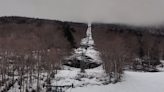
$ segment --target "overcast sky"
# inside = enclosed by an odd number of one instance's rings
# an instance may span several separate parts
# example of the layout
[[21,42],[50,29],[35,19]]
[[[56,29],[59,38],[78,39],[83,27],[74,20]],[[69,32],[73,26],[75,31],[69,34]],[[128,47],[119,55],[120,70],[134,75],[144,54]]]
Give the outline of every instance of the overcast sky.
[[31,17],[49,19],[55,19],[65,21],[86,22],[92,21],[110,23],[117,23],[140,24],[138,25],[145,24],[152,24],[164,22],[164,0],[0,0],[0,16],[9,16],[13,15]]

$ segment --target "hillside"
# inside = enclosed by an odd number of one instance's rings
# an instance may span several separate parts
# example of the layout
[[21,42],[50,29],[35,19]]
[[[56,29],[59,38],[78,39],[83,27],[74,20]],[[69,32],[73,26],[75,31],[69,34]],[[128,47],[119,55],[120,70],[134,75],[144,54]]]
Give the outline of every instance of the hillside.
[[[141,92],[148,91],[147,87],[153,88],[152,91],[159,90],[159,92],[163,92],[162,84],[163,86],[163,82],[161,82],[163,74],[163,63],[162,59],[164,59],[164,38],[163,34],[162,27],[157,29],[154,27],[137,27],[128,25],[112,24],[90,24],[67,22],[63,22],[55,20],[50,20],[29,18],[12,16],[13,17],[0,17],[0,86],[0,91],[4,92],[8,92],[16,91],[25,92],[25,90],[28,92],[44,92],[51,89],[47,88],[46,90],[47,85],[56,85],[61,86],[74,84],[74,88],[67,91],[84,91],[88,90],[93,91],[98,91],[103,88],[103,92],[108,92],[109,90],[115,92],[119,92],[125,88],[123,92],[132,91],[132,92],[141,91]],[[155,86],[155,85],[159,85],[159,89]],[[145,86],[147,88],[140,89]]]
[[[39,85],[41,72],[49,73],[48,74],[47,76],[49,76],[53,73],[54,74],[58,70],[62,68],[62,62],[61,62],[66,56],[71,54],[71,52],[74,48],[79,46],[80,44],[81,39],[85,37],[85,36],[87,25],[82,23],[63,22],[59,21],[51,20],[39,19],[20,17],[13,16],[11,17],[0,17],[0,91],[5,91],[5,92],[11,88],[15,83],[19,83],[20,87],[20,91],[23,90],[24,92],[25,83],[24,85],[25,80],[26,80],[30,79],[30,83],[37,81],[37,85]],[[27,77],[29,73],[29,77],[27,79]]]
[[[44,31],[41,33],[45,34],[46,37],[44,37],[46,41],[47,42],[51,42],[50,38],[51,39],[55,39],[55,35],[59,35],[57,36],[62,37],[58,39],[62,39],[63,36],[64,38],[64,35],[62,31],[62,27],[64,23],[67,23],[70,27],[70,28],[74,29],[75,32],[71,32],[73,36],[76,43],[77,43],[77,47],[80,43],[81,39],[85,37],[85,31],[87,27],[87,25],[83,23],[79,23],[65,22],[60,21],[56,20],[52,20],[40,19],[34,18],[20,17],[16,16],[13,16],[9,17],[0,17],[0,27],[1,37],[7,35],[9,35],[13,33],[17,35],[18,34],[22,34],[24,35],[29,33],[33,33],[38,36],[39,32]],[[49,44],[47,45],[51,45],[53,44]]]
[[[118,24],[105,24],[93,23],[92,34],[93,34],[93,38],[95,42],[96,47],[99,52],[102,53],[101,56],[102,57],[104,61],[117,60],[115,61],[119,62],[120,66],[122,66],[121,62],[125,62],[126,66],[127,64],[126,68],[137,70],[140,70],[149,71],[149,66],[153,65],[157,65],[160,63],[159,60],[164,59],[164,34],[163,36],[164,31],[163,26],[157,27],[159,28],[153,27],[140,27],[128,25]],[[119,57],[121,60],[120,62],[118,59]],[[129,65],[130,63],[130,67]]]

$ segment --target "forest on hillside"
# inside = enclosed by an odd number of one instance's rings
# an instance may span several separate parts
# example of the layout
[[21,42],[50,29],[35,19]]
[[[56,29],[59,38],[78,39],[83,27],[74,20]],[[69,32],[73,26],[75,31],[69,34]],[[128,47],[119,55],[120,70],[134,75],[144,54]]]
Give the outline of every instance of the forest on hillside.
[[[65,22],[54,20],[39,19],[22,17],[14,16],[9,17],[0,17],[0,79],[0,86],[2,92],[6,92],[18,81],[20,91],[22,92],[31,88],[32,88],[33,83],[37,83],[37,89],[30,89],[34,92],[39,92],[42,85],[41,80],[43,81],[46,77],[45,84],[51,84],[51,80],[54,78],[57,71],[63,68],[63,61],[66,56],[70,56],[72,51],[76,48],[80,47],[80,42],[82,38],[86,37],[87,24],[83,23]],[[162,27],[157,28],[151,27],[139,27],[117,24],[102,24],[92,23],[92,34],[95,44],[94,48],[100,52],[100,56],[102,60],[102,66],[106,73],[109,77],[110,83],[111,78],[115,78],[114,83],[118,82],[121,78],[124,70],[142,71],[149,72],[159,72],[156,68],[157,65],[160,65],[160,60],[164,59],[164,28]],[[43,72],[47,74],[46,76],[42,76]]]
[[[3,86],[7,86],[0,92],[5,92],[10,89],[11,85],[12,87],[17,80],[20,86],[20,91],[25,89],[25,80],[26,82],[26,86],[30,86],[33,82],[37,82],[37,86],[39,87],[40,83],[40,75],[43,71],[47,73],[47,82],[48,84],[52,74],[57,73],[57,69],[58,70],[62,68],[62,61],[64,57],[70,54],[72,49],[77,47],[80,43],[80,40],[85,37],[85,31],[88,25],[84,24],[67,22],[55,21],[51,20],[37,19],[21,17],[17,17],[11,16],[13,17],[0,17],[0,79],[0,87]],[[39,92],[39,88],[38,87],[37,92]]]
[[96,24],[96,22],[93,26],[92,32],[96,47],[101,54],[101,55],[103,62],[104,68],[109,76],[113,76],[113,72],[114,72],[114,76],[118,82],[121,78],[123,73],[123,70],[129,70],[140,71],[157,72],[156,66],[161,64],[160,61],[164,59],[164,37],[163,32],[164,32],[162,28],[157,30],[156,28],[140,27],[127,26],[119,24]]

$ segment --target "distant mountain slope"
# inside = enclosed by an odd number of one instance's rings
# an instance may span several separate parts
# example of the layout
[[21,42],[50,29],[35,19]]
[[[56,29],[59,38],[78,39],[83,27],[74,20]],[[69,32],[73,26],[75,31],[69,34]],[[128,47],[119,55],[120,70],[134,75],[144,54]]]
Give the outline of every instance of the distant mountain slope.
[[139,34],[140,34],[143,33],[141,34],[148,33],[160,35],[164,35],[164,26],[157,26],[159,27],[151,26],[144,26],[146,27],[142,26],[143,27],[139,26],[128,25],[122,24],[107,24],[97,23],[93,23],[93,27],[95,28],[106,29],[112,31],[116,31],[120,32],[118,31],[123,32],[124,30],[124,32],[128,31],[129,32],[133,32]]
[[[156,69],[154,67],[155,66],[159,64],[161,59],[164,59],[164,27],[162,26],[154,27],[156,26],[142,27],[129,25],[117,24],[106,24],[94,23],[92,24],[93,28],[92,31],[93,37],[96,47],[101,54],[101,57],[107,67],[111,66],[112,68],[111,64],[107,63],[110,61],[111,62],[115,61],[119,62],[120,66],[124,66],[122,65],[120,65],[124,62],[125,67],[129,69],[140,71],[156,71]],[[137,67],[137,66],[141,66],[142,67]],[[151,70],[150,67],[152,68],[153,67]]]
[[[53,33],[49,33],[53,36],[52,37],[58,34],[58,35],[63,35],[62,31],[62,27],[64,23],[67,23],[71,28],[75,30],[75,32],[72,32],[74,38],[77,46],[78,44],[79,46],[81,39],[85,37],[85,32],[87,28],[87,24],[81,23],[65,22],[60,21],[56,20],[50,20],[44,19],[32,18],[24,17],[14,16],[10,16],[8,17],[0,17],[0,30],[1,36],[4,35],[2,36],[12,33],[20,34],[20,32],[24,32],[26,33],[33,32],[37,34],[39,34],[37,33],[41,30],[45,31],[42,33],[47,33],[48,31],[52,32],[53,31],[57,32],[55,34]],[[47,37],[46,39],[48,40],[48,36],[49,38],[48,34],[46,37]],[[64,36],[60,36],[62,37]]]

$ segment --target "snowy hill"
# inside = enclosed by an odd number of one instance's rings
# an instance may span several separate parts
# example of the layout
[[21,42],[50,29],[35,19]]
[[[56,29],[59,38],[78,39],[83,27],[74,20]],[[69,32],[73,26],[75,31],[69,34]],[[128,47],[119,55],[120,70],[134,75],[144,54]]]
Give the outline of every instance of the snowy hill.
[[[74,88],[72,88],[66,91],[67,92],[100,92],[98,91],[107,92],[164,92],[164,77],[163,79],[164,73],[164,68],[159,65],[157,68],[160,72],[155,73],[141,72],[124,71],[123,76],[121,74],[121,81],[116,82],[118,83],[112,84],[115,82],[109,82],[109,76],[106,70],[104,70],[102,66],[102,61],[99,55],[101,54],[95,49],[99,46],[97,45],[103,45],[100,43],[98,44],[95,42],[100,40],[96,39],[92,40],[91,24],[88,24],[88,28],[86,32],[86,36],[87,37],[83,38],[80,32],[75,32],[79,34],[79,35],[74,34],[75,38],[79,38],[77,37],[80,36],[79,39],[81,40],[80,47],[73,50],[73,54],[69,57],[68,58],[68,64],[73,63],[77,63],[78,68],[66,66],[61,66],[58,70],[58,67],[56,68],[48,69],[52,66],[51,63],[55,66],[59,66],[59,65],[52,62],[48,62],[51,60],[47,59],[46,58],[46,63],[43,63],[39,66],[38,66],[39,62],[39,59],[35,65],[32,61],[31,65],[26,65],[30,68],[23,67],[22,69],[20,69],[22,65],[19,65],[16,71],[12,72],[15,73],[14,78],[14,82],[12,82],[12,75],[8,74],[9,72],[4,73],[4,76],[6,76],[6,82],[2,83],[3,79],[0,74],[0,83],[4,84],[0,86],[0,91],[6,90],[8,90],[4,92],[25,92],[26,89],[30,92],[46,92],[46,88],[42,85],[48,84],[60,86],[74,84]],[[97,65],[96,67],[90,66],[86,69],[85,68],[85,73],[81,73],[80,70],[80,63],[83,59],[85,63],[89,65],[94,64],[98,64]],[[85,24],[68,23],[78,29],[78,27],[80,24],[83,32],[87,29],[84,28]],[[112,27],[106,28],[109,29],[104,31],[114,30],[123,31],[120,29],[126,30],[126,27],[121,28],[119,27],[114,27],[116,26]],[[13,69],[8,66],[4,63],[4,67],[1,68],[1,70],[6,67],[6,71],[12,71]],[[25,24],[29,22],[23,22],[23,23],[17,19],[16,19],[14,23],[16,23]],[[53,60],[56,60],[60,57],[53,57],[56,55],[52,55]],[[2,21],[1,23],[5,22],[4,24],[9,22],[11,21],[1,20]],[[23,75],[21,73],[23,68],[26,70]],[[98,33],[96,36],[100,35],[100,37],[105,36]],[[50,64],[45,68],[43,66],[47,64]],[[115,80],[113,79],[115,78],[111,77],[111,81]],[[31,75],[32,82],[30,82],[30,77]],[[105,66],[106,64],[108,68],[109,67],[107,64],[103,63]],[[22,84],[24,85],[21,85],[21,81],[23,79]],[[11,20],[16,18],[12,18],[8,20]],[[7,28],[11,29],[10,27],[6,26]],[[97,30],[99,30],[102,32],[101,28]],[[52,37],[56,37],[53,34]],[[103,43],[108,41],[102,41]],[[64,45],[61,45],[62,49]],[[35,91],[39,89],[41,91]],[[38,24],[37,26],[42,26]],[[56,30],[57,28],[59,26],[56,26]],[[164,66],[164,62],[162,60],[163,64]],[[95,29],[95,26],[92,27]],[[132,38],[133,42],[135,41]],[[82,53],[83,53],[83,57],[82,58]],[[40,71],[39,70],[41,69],[44,69]],[[22,79],[21,79],[20,74],[22,77]],[[55,22],[53,23],[57,23],[59,22]],[[81,37],[84,39],[80,39]],[[121,46],[124,44],[120,44]],[[161,48],[163,48],[162,46],[161,44]],[[40,67],[42,68],[38,68],[36,67]],[[119,29],[114,29],[117,28]],[[118,46],[117,49],[119,48]],[[59,61],[62,59],[58,60]],[[16,64],[18,63],[13,63]]]
[[[86,37],[82,39],[80,44],[82,45],[78,48],[76,50],[75,48],[72,55],[66,59],[65,64],[66,65],[67,65],[79,68],[80,67],[79,64],[80,66],[80,61],[84,60],[84,61],[86,64],[86,68],[93,68],[98,66],[101,65],[102,62],[100,57],[99,56],[100,53],[99,52],[95,50],[93,38],[92,40],[91,25],[89,22],[88,27],[88,28],[86,32]],[[84,56],[81,55],[83,54]],[[77,65],[74,65],[75,64]]]

